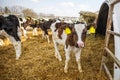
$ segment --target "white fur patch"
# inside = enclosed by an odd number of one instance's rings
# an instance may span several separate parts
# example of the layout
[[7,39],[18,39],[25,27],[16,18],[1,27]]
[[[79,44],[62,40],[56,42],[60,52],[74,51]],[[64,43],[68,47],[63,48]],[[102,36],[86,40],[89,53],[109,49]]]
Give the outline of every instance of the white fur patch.
[[83,29],[85,28],[85,24],[75,24],[75,29],[77,34],[79,34],[78,37],[78,41],[81,41],[81,37]]
[[9,37],[9,38],[15,49],[16,55],[16,59],[20,59],[19,58],[21,54],[21,42],[20,41],[16,41],[14,37],[10,36]]

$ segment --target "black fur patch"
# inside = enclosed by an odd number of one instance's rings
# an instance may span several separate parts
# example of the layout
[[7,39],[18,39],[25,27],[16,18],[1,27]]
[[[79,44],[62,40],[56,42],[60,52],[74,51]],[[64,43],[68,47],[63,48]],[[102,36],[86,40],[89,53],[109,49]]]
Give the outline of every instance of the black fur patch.
[[9,35],[10,35],[15,38],[16,41],[20,41],[20,39],[17,33],[18,31],[18,27],[20,27],[18,18],[14,15],[9,15],[5,17],[1,15],[0,16],[0,30],[5,30],[5,32]]

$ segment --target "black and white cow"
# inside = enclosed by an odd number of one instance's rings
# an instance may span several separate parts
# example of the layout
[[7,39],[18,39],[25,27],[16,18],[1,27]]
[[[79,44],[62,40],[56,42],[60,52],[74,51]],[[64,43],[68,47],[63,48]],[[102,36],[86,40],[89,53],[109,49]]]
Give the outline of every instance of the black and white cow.
[[16,53],[16,59],[20,59],[19,58],[21,54],[21,39],[20,38],[21,34],[20,30],[20,26],[18,18],[14,15],[7,15],[3,14],[5,15],[0,15],[0,35],[4,36],[8,38],[9,38],[9,39],[13,45],[15,49]]
[[50,43],[50,41],[48,31],[50,28],[51,24],[55,22],[57,20],[51,19],[47,20],[49,21],[44,21],[39,23],[38,26],[42,31],[42,38],[47,37],[48,43]]
[[80,60],[81,49],[84,47],[84,42],[87,30],[85,26],[85,24],[80,24],[82,23],[76,24],[70,24],[58,22],[56,22],[52,24],[51,27],[52,33],[52,37],[54,45],[55,51],[55,57],[59,59],[60,62],[62,59],[58,49],[58,44],[60,44],[64,46],[65,54],[66,58],[65,63],[64,72],[67,73],[68,69],[68,63],[70,59],[70,56],[71,52],[75,53],[76,61],[77,61],[78,67],[79,72],[83,72],[82,71]]

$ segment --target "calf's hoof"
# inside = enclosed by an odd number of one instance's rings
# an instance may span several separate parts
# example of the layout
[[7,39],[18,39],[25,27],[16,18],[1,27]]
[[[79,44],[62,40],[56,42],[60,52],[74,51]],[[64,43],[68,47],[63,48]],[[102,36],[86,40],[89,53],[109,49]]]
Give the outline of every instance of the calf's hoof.
[[68,71],[64,69],[64,73],[68,73]]
[[79,70],[80,73],[84,72],[82,71],[84,70]]
[[67,73],[68,71],[68,70],[65,66],[64,68],[64,73]]
[[19,60],[19,57],[16,57],[16,60]]
[[62,61],[61,57],[59,60],[60,61]]

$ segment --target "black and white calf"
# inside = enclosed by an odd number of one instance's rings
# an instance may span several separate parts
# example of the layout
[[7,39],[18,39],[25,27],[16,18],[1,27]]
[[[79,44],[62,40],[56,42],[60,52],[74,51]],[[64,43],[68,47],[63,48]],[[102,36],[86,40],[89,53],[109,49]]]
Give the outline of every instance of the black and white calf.
[[50,28],[51,24],[55,22],[55,20],[53,19],[49,19],[48,21],[44,21],[44,22],[38,24],[38,27],[41,28],[42,32],[42,38],[47,37],[48,43],[50,43],[50,41],[48,31]]
[[38,27],[37,26],[38,21],[33,19],[30,17],[28,19],[24,20],[23,18],[19,18],[21,24],[21,28],[23,32],[23,36],[27,39],[28,38],[27,34],[27,30],[28,28],[32,28],[33,30],[33,36],[38,35],[37,30]]
[[8,38],[9,38],[9,39],[13,45],[15,49],[16,53],[16,59],[20,59],[19,58],[21,54],[21,39],[20,38],[21,34],[20,30],[20,26],[18,18],[14,15],[0,15],[0,35],[4,36]]
[[76,59],[78,66],[78,68],[79,72],[83,72],[82,71],[80,60],[81,49],[84,47],[84,41],[86,34],[87,30],[85,26],[85,24],[80,24],[82,23],[76,24],[70,24],[58,22],[56,22],[52,24],[51,27],[52,33],[52,37],[54,45],[55,51],[55,57],[59,59],[60,62],[62,59],[58,49],[58,44],[60,44],[64,46],[65,54],[66,58],[65,63],[64,72],[67,73],[68,69],[68,63],[70,59],[70,54],[73,53],[75,54]]

